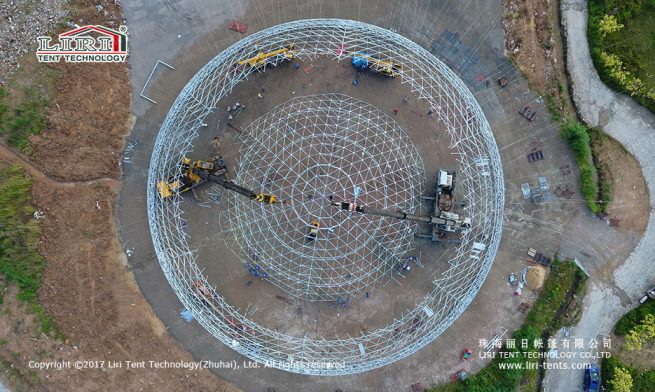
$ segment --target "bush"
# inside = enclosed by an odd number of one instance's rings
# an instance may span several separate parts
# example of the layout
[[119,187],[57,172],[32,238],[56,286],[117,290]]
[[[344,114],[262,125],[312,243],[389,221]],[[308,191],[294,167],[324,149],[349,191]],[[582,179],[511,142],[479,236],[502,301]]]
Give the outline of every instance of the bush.
[[54,332],[59,334],[44,308],[39,304],[37,292],[41,284],[46,262],[36,249],[40,238],[40,228],[32,215],[34,211],[33,207],[29,204],[32,181],[24,175],[22,169],[16,165],[0,170],[0,226],[0,273],[4,275],[8,281],[15,283],[19,289],[18,299],[26,302],[31,312],[36,314],[44,333]]
[[601,79],[609,86],[619,91],[632,96],[636,101],[655,112],[655,85],[652,81],[652,75],[655,69],[653,65],[655,61],[655,45],[652,37],[655,32],[655,0],[589,0],[588,36],[592,58]]
[[622,363],[616,357],[611,357],[607,358],[604,358],[601,363],[601,382],[608,392],[618,391],[612,387],[611,381],[616,377],[617,372],[627,371],[632,379],[632,392],[652,392],[655,384],[655,370],[648,370],[646,371],[627,366]]
[[614,374],[612,378],[609,382],[610,385],[615,392],[631,392],[632,390],[633,382],[632,377],[629,372],[625,369],[621,367],[614,368]]
[[[552,265],[551,273],[545,282],[540,295],[535,304],[528,314],[522,327],[515,331],[512,336],[516,342],[516,348],[503,347],[500,352],[519,353],[515,358],[497,356],[477,374],[473,375],[463,383],[445,384],[429,390],[433,392],[481,392],[498,391],[515,392],[519,383],[522,389],[527,388],[535,389],[538,375],[536,370],[528,370],[510,367],[512,363],[536,362],[537,358],[527,358],[521,353],[538,351],[532,345],[533,341],[560,329],[562,321],[560,314],[560,310],[568,306],[568,295],[580,293],[583,289],[586,277],[574,263],[561,261],[556,259]],[[529,342],[529,348],[522,350],[520,343],[523,338]]]
[[593,164],[593,160],[591,148],[591,140],[587,128],[582,124],[575,122],[569,122],[562,127],[562,132],[563,136],[573,151],[580,171],[581,191],[586,202],[589,208],[593,213],[598,214],[605,209],[600,207],[598,202],[599,192],[596,180],[596,170]]
[[646,314],[655,314],[655,300],[650,300],[645,303],[630,311],[623,316],[616,324],[614,329],[614,333],[619,336],[624,336],[628,334],[631,330],[640,324],[645,318]]

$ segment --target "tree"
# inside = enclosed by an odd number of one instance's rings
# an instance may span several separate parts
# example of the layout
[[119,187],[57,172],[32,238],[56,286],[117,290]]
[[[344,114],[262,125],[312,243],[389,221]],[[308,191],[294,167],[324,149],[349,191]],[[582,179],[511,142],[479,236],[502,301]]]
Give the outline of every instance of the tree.
[[618,23],[618,21],[614,15],[609,15],[605,14],[601,20],[599,24],[599,30],[604,38],[608,33],[612,33],[621,30],[625,25]]
[[633,384],[633,380],[631,374],[625,368],[619,367],[615,367],[612,379],[608,382],[612,388],[613,392],[631,392]]
[[655,341],[655,314],[647,314],[639,325],[633,328],[626,336],[626,348],[632,351],[636,350],[639,351],[644,343]]

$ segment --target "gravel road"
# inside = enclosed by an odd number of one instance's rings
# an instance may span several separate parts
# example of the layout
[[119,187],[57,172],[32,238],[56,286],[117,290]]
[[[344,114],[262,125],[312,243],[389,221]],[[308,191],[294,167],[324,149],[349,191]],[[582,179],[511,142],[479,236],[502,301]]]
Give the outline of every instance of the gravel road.
[[[602,83],[592,63],[587,38],[587,0],[562,0],[562,23],[567,35],[567,56],[568,68],[573,82],[574,100],[582,118],[589,125],[600,128],[623,144],[626,149],[640,162],[650,195],[655,194],[655,161],[652,154],[655,149],[655,116],[628,97],[611,90]],[[632,307],[647,288],[655,284],[655,236],[653,199],[652,195],[650,201],[651,207],[649,221],[642,239],[633,252],[615,272],[610,279],[593,278],[589,280],[581,321],[570,333],[569,339],[584,339],[585,349],[572,350],[575,358],[549,361],[552,365],[564,365],[567,369],[549,370],[544,381],[544,390],[549,391],[582,391],[583,371],[581,365],[591,362],[601,362],[597,359],[581,358],[582,353],[603,351],[601,338],[609,334],[617,320]],[[599,342],[599,348],[590,350],[586,348],[591,338]],[[564,337],[560,331],[559,340]]]

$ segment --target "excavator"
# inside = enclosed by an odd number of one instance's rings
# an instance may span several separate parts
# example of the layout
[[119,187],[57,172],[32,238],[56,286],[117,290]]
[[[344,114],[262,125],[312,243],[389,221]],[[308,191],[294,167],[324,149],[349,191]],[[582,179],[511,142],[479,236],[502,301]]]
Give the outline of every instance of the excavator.
[[[215,159],[208,161],[193,161],[188,158],[183,158],[181,162],[182,173],[181,177],[172,177],[167,180],[160,181],[157,185],[157,189],[162,199],[167,199],[178,193],[183,193],[209,181],[219,185],[226,189],[242,195],[254,201],[266,204],[286,204],[274,195],[266,193],[259,193],[237,184],[227,179],[227,165],[219,154]],[[412,214],[406,212],[377,209],[347,201],[335,201],[331,195],[328,199],[329,204],[342,210],[362,214],[366,214],[427,223],[433,226],[435,232],[443,234],[448,233],[466,233],[471,230],[471,219],[467,217],[461,217],[457,214],[435,208],[435,215],[428,216]],[[309,231],[305,237],[312,241],[316,240],[319,234],[320,224],[318,219],[313,219],[309,225]],[[449,184],[438,184],[442,186],[448,185],[451,197],[454,187],[451,176]],[[445,174],[440,172],[441,177]]]
[[202,184],[206,181],[199,175],[196,172],[210,173],[216,175],[220,175],[226,173],[227,169],[222,160],[206,161],[199,160],[195,161],[185,157],[181,160],[180,164],[183,175],[179,178],[171,177],[167,180],[159,181],[157,185],[157,191],[163,199],[172,197],[174,194],[186,192]]
[[284,61],[294,59],[298,51],[295,46],[296,45],[291,44],[287,46],[276,50],[265,52],[261,52],[250,58],[239,61],[238,64],[241,65],[248,64],[252,68],[264,68],[269,64],[273,65],[280,61]]
[[237,184],[227,179],[227,173],[228,169],[226,164],[220,155],[215,159],[206,162],[201,160],[193,161],[187,157],[183,158],[180,164],[181,168],[181,176],[177,177],[175,176],[171,177],[167,180],[160,181],[157,185],[157,191],[162,199],[168,199],[177,194],[185,192],[195,188],[209,181],[217,184],[228,190],[234,191],[255,201],[267,204],[282,204],[285,202],[278,199],[275,195],[264,193],[258,193]]

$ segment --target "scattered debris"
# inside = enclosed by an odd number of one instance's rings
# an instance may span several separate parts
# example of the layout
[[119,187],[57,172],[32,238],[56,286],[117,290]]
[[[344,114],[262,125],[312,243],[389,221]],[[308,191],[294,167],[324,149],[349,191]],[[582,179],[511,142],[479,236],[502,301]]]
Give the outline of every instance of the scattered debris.
[[291,299],[285,297],[280,295],[276,295],[275,298],[288,304],[288,305],[292,305],[293,303]]
[[527,312],[529,308],[530,307],[528,303],[524,302],[520,302],[522,303],[518,306],[517,311],[524,314],[527,313]]
[[540,149],[539,151],[532,152],[527,155],[527,158],[529,162],[532,162],[536,161],[541,160],[544,158],[543,153]]
[[230,29],[239,33],[244,34],[247,30],[247,25],[236,20],[232,20],[228,25],[229,29]]
[[519,282],[518,283],[518,279],[515,273],[510,273],[508,277],[509,284],[512,286],[517,286]]
[[36,44],[38,36],[46,35],[60,21],[66,16],[65,1],[55,0],[57,1],[39,1],[28,3],[21,1],[6,1],[0,2],[0,42],[2,56],[0,56],[0,85],[4,85],[19,66],[19,59]]
[[451,375],[451,381],[454,382],[461,381],[466,381],[464,380],[468,379],[468,375],[466,371],[462,369],[459,370]]
[[536,111],[533,111],[529,105],[525,105],[520,109],[518,113],[523,116],[531,122],[533,121],[536,115]]
[[568,165],[562,166],[560,168],[560,174],[564,176],[564,175],[568,175],[572,173],[571,172],[570,165],[566,164]]
[[545,266],[550,266],[551,262],[552,264],[552,259],[546,256],[542,253],[533,248],[529,248],[528,252],[528,256],[532,258],[531,260],[539,264],[541,264]]
[[426,390],[426,388],[421,384],[423,383],[415,383],[411,385],[411,392],[425,392]]

